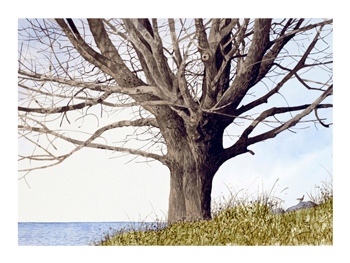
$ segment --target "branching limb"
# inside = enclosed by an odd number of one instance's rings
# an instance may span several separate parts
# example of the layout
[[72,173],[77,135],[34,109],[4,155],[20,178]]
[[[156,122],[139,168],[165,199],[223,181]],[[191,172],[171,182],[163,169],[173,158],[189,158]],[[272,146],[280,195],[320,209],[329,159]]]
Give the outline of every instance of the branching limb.
[[[259,71],[258,77],[256,79],[252,86],[254,85],[263,79],[275,63],[275,60],[280,53],[281,51],[284,47],[295,35],[296,34],[292,34],[287,37],[283,38],[279,40],[274,42],[270,40],[270,45],[273,45],[269,52],[263,57]],[[289,19],[284,27],[281,32],[281,35],[284,35],[287,29],[288,29],[291,24],[293,19]],[[294,28],[294,30],[298,29],[301,25],[303,23],[304,19],[300,19],[297,23]]]
[[203,19],[195,19],[195,23],[198,40],[198,42],[200,49],[204,50],[209,49],[209,43],[207,38],[207,34],[206,34],[204,25],[203,24]]
[[272,42],[277,42],[284,38],[288,37],[292,35],[294,35],[300,32],[308,31],[309,30],[317,27],[322,26],[333,23],[333,19],[331,19],[319,23],[313,24],[300,28],[294,30],[285,34],[282,36],[271,41]]
[[234,80],[230,86],[225,92],[218,103],[216,103],[215,107],[219,107],[231,105],[234,110],[237,107],[257,77],[256,71],[257,73],[260,67],[261,61],[265,52],[268,48],[270,43],[269,40],[269,32],[271,24],[271,19],[256,19],[254,25],[254,32],[259,32],[259,34],[254,34],[251,46],[249,48],[248,53],[244,62],[239,66],[238,70],[237,75]]
[[[328,108],[334,106],[330,104],[320,104],[324,99],[333,93],[333,85],[331,85],[322,95],[311,104],[307,105],[302,105],[293,107],[275,108],[270,109],[265,111],[248,126],[235,144],[228,148],[223,152],[224,157],[226,160],[243,153],[249,152],[250,151],[246,148],[250,145],[272,138],[276,137],[281,132],[294,126],[299,123],[302,118],[306,116],[316,108]],[[304,110],[288,121],[277,127],[269,131],[253,137],[248,137],[256,126],[266,118],[273,115],[298,110]]]
[[88,100],[88,101],[73,105],[69,105],[58,107],[46,109],[44,108],[28,108],[19,106],[18,109],[19,111],[30,112],[34,112],[44,114],[50,114],[59,113],[76,110],[81,109],[86,107],[90,107],[97,104],[101,103],[113,92],[105,92],[103,95],[97,98],[92,100]]
[[167,86],[168,90],[172,90],[173,85],[172,81],[173,77],[173,73],[171,71],[167,62],[167,58],[164,56],[163,49],[163,45],[162,40],[159,34],[158,28],[158,24],[157,19],[152,19],[153,30],[154,38],[154,45],[151,45],[153,54],[154,57],[160,73]]
[[307,59],[310,53],[316,44],[317,41],[322,29],[322,26],[318,31],[313,40],[310,44],[300,60],[298,62],[296,65],[293,70],[289,71],[289,72],[276,86],[276,87],[271,90],[266,94],[258,99],[249,103],[250,104],[244,105],[243,105],[235,111],[235,114],[238,115],[251,109],[263,103],[267,103],[268,100],[272,95],[277,93],[287,81],[293,77],[298,71],[304,67],[306,59]]
[[236,53],[244,38],[244,35],[246,31],[247,27],[248,24],[250,19],[244,19],[242,26],[237,31],[230,40],[230,41],[234,41],[232,49],[225,55],[225,58],[218,72],[214,78],[211,83],[211,86],[213,86],[217,83],[224,71],[227,65],[231,60],[232,56],[234,56]]
[[185,104],[191,112],[195,111],[198,109],[198,105],[194,100],[190,94],[187,83],[185,77],[185,70],[187,57],[188,49],[191,43],[191,41],[184,55],[184,57],[176,75],[180,92],[185,103]]
[[[204,64],[205,74],[202,86],[202,95],[201,108],[209,108],[216,103],[216,89],[210,85],[212,80],[217,73],[217,69],[215,63],[215,52],[211,49],[203,23],[203,19],[195,19],[195,25],[197,34],[198,44],[198,50],[201,56],[201,60]],[[219,23],[218,19],[213,19],[213,23],[214,29],[210,30],[211,34],[215,34],[219,27]],[[215,29],[217,26],[217,30]]]
[[[164,92],[165,92],[170,89],[169,88],[163,78],[162,78],[156,62],[154,57],[152,53],[144,43],[143,43],[141,38],[147,36],[146,42],[148,38],[149,44],[149,42],[153,43],[154,39],[152,37],[147,31],[148,35],[145,32],[143,35],[141,34],[142,30],[138,31],[133,22],[133,20],[129,19],[123,19],[124,23],[129,34],[133,44],[142,54],[144,58],[148,68],[153,78],[157,85],[157,86],[162,87]],[[139,25],[143,27],[142,25],[137,22],[139,21],[135,21],[136,25]],[[151,48],[152,50],[152,47],[152,43]]]
[[91,90],[99,91],[103,91],[131,95],[150,94],[158,97],[162,97],[161,96],[157,88],[152,86],[137,86],[132,88],[101,84],[92,82],[84,82],[76,80],[65,79],[49,76],[42,74],[25,72],[19,69],[18,73],[24,76],[28,77],[32,80],[46,82],[52,82],[69,85],[73,87],[78,87],[87,88]]
[[[213,19],[209,34],[208,40],[209,46],[212,52],[214,52],[218,47],[222,40],[230,34],[232,30],[236,25],[239,19],[218,19]],[[227,44],[233,40],[238,32],[238,30],[235,34],[235,36],[225,43],[224,42],[224,46],[225,48]],[[229,23],[225,26],[223,26],[226,22]],[[229,22],[226,20],[231,20]]]
[[[68,142],[78,145],[74,150],[69,153],[55,158],[60,160],[60,162],[72,155],[72,154],[85,147],[102,149],[115,151],[124,152],[132,154],[139,155],[146,158],[152,158],[159,161],[163,163],[165,162],[166,157],[155,154],[133,149],[128,148],[105,145],[96,143],[91,143],[103,133],[108,130],[117,128],[122,127],[132,126],[136,127],[147,126],[152,126],[157,127],[158,125],[155,119],[140,119],[132,121],[127,120],[125,121],[120,121],[103,127],[99,129],[91,136],[87,140],[83,141],[71,138],[63,135],[50,129],[43,124],[33,119],[31,119],[40,125],[42,127],[33,127],[21,125],[18,126],[19,129],[30,131],[33,131],[44,134],[50,134],[62,139]],[[25,169],[20,171],[26,171]]]
[[[257,125],[262,122],[267,118],[273,116],[277,114],[281,114],[283,113],[304,110],[311,106],[310,104],[305,104],[307,105],[303,105],[291,107],[277,107],[269,109],[261,113],[245,130],[240,137],[244,138],[248,138],[248,137]],[[321,104],[316,106],[315,110],[315,112],[317,108],[326,108],[333,107],[333,105],[331,104]]]
[[174,52],[175,52],[175,56],[177,61],[177,65],[180,65],[182,62],[182,57],[180,52],[179,43],[177,39],[175,28],[175,24],[174,19],[170,19],[170,17],[168,20],[170,32],[171,34],[172,43]]
[[[287,129],[296,125],[302,118],[306,116],[315,109],[318,108],[323,108],[332,107],[333,105],[328,104],[320,105],[321,102],[327,97],[333,93],[333,85],[331,85],[323,94],[310,105],[307,107],[300,113],[282,125],[272,130],[248,139],[247,140],[247,145],[250,145],[259,142],[263,140],[269,139],[274,137],[278,134]],[[299,108],[307,106],[305,105],[301,106],[295,107],[296,109]]]
[[[162,100],[148,101],[141,102],[119,103],[113,103],[102,100],[96,103],[96,99],[89,97],[74,96],[74,99],[88,101],[83,103],[87,106],[91,106],[96,104],[99,103],[105,106],[112,107],[123,107],[144,106],[142,107],[151,106],[174,106],[182,108],[186,108],[186,106],[181,104],[171,102]],[[56,97],[66,99],[72,99],[73,97],[71,96],[46,92],[40,91],[42,90],[33,89],[21,84],[17,84],[19,86],[30,91],[31,91],[47,96]],[[40,111],[35,111],[34,109],[34,112],[39,112],[44,113],[45,109],[40,107]],[[20,107],[22,108],[18,110],[30,112],[24,107]],[[74,109],[79,109],[79,106],[76,108]]]
[[56,19],[56,21],[70,41],[77,50],[85,59],[111,76],[117,78],[118,74],[120,71],[118,67],[111,60],[100,54],[91,48],[84,40],[81,36],[79,32],[71,19],[67,19],[69,26],[65,23],[64,19]]
[[[88,19],[89,26],[92,33],[97,46],[101,52],[103,56],[108,58],[112,61],[114,61],[118,70],[118,77],[115,78],[118,84],[122,86],[128,87],[132,87],[136,85],[142,85],[143,81],[130,71],[130,70],[124,63],[117,49],[113,44],[108,35],[106,31],[102,19]],[[128,79],[128,81],[124,80]]]
[[311,87],[307,84],[305,83],[309,80],[306,80],[306,81],[300,77],[296,72],[295,74],[294,74],[301,84],[307,88],[307,89],[312,90],[324,91],[323,89],[319,88],[315,88]]
[[231,22],[225,27],[221,29],[219,33],[220,35],[219,42],[227,36],[237,24],[237,21],[238,23],[239,19],[231,19]]

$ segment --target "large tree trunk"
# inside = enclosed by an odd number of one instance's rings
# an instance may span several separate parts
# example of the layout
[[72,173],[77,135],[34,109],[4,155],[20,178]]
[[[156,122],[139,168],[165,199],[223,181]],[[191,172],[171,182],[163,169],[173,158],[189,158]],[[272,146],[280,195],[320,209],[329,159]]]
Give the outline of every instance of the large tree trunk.
[[206,220],[211,218],[211,199],[212,181],[215,174],[218,169],[217,165],[206,163],[209,159],[204,156],[202,161],[193,156],[191,152],[185,151],[185,152],[180,153],[183,163],[175,163],[169,167],[171,173],[170,184],[171,186],[169,200],[168,225],[179,221],[188,220],[192,221],[195,220]]
[[222,145],[223,127],[217,123],[223,124],[225,122],[209,116],[205,116],[195,125],[191,125],[184,123],[183,119],[178,116],[173,111],[173,116],[164,116],[167,118],[158,119],[162,133],[167,143],[167,158],[168,160],[167,165],[170,171],[170,189],[168,219],[169,225],[179,221],[190,220],[206,220],[211,218],[211,194],[213,177],[223,162],[222,155]]

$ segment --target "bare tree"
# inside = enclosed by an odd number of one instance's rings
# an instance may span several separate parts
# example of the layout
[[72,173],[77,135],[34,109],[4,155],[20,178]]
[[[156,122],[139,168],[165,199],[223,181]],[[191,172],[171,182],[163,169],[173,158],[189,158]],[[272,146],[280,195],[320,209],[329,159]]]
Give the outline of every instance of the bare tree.
[[[18,156],[20,161],[30,161],[28,168],[20,170],[23,179],[31,171],[57,165],[82,148],[86,147],[126,153],[158,161],[170,169],[170,190],[168,220],[169,224],[186,219],[211,219],[210,205],[213,176],[225,161],[244,153],[255,154],[248,146],[274,137],[283,131],[290,130],[314,110],[315,118],[307,121],[329,127],[318,115],[318,109],[333,107],[330,103],[321,102],[333,94],[332,73],[332,50],[326,40],[332,33],[332,19],[315,20],[293,19],[99,19],[78,20],[74,19],[37,20],[32,19],[19,29],[18,81],[19,91],[19,137],[33,143],[35,147],[30,154]],[[82,127],[85,120],[92,117],[98,119],[106,113],[110,123],[93,131],[77,133],[80,129],[73,130],[66,128],[78,121]],[[283,95],[284,89],[295,89],[304,88],[297,95],[299,103],[290,105]],[[122,127],[133,127],[128,138],[119,145],[106,134],[112,134],[116,139]],[[224,148],[223,137],[229,128],[238,134],[232,145]],[[118,113],[124,109],[129,109],[135,114],[128,119],[120,121]],[[131,138],[145,143],[139,148],[126,147]],[[57,147],[60,140],[66,142],[70,147]],[[276,97],[280,98],[280,104],[276,104]]]

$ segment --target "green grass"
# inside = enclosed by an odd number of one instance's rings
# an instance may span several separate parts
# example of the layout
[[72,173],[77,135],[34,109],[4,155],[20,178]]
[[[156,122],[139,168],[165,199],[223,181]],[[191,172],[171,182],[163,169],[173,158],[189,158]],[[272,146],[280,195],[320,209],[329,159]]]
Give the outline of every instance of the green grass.
[[267,246],[274,245],[333,245],[333,188],[331,182],[323,182],[322,186],[315,186],[319,193],[317,195],[309,194],[310,200],[317,201],[319,205],[313,208],[305,209],[278,215],[272,215],[269,209],[279,207],[282,200],[271,197],[271,192],[264,193],[254,200],[248,196],[239,197],[238,193],[230,190],[231,196],[218,202],[213,202],[212,220],[206,221],[176,223],[167,228],[163,222],[156,221],[156,230],[148,229],[142,231],[140,229],[129,232],[122,230],[112,235],[108,235],[102,240],[94,245],[110,246],[121,245],[153,245],[188,246],[193,245],[197,246],[208,245],[230,245],[234,246],[253,245]]
[[333,198],[330,198],[328,201],[314,208],[306,209],[279,215],[272,215],[268,207],[262,204],[255,204],[242,206],[226,209],[213,219],[209,221],[190,222],[186,222],[174,224],[168,228],[154,231],[138,231],[123,233],[101,243],[100,245],[169,245],[173,246],[178,245],[333,245]]

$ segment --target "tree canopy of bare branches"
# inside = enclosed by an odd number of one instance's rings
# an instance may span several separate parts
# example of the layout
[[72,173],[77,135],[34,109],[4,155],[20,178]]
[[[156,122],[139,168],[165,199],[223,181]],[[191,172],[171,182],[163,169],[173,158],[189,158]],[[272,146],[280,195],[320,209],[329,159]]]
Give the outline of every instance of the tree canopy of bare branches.
[[[225,161],[245,153],[255,154],[249,146],[275,137],[279,134],[305,121],[330,127],[319,111],[332,107],[332,103],[324,103],[325,99],[333,94],[332,67],[332,49],[328,39],[332,36],[332,19],[224,19],[33,19],[22,22],[19,31],[18,75],[18,131],[20,139],[32,143],[33,151],[19,155],[19,161],[28,163],[28,167],[20,170],[23,179],[31,171],[59,164],[76,152],[86,147],[129,154],[160,162],[170,169],[170,190],[168,220],[169,224],[186,219],[209,219],[212,181],[216,172]],[[229,128],[238,137],[230,146],[224,148],[223,137]],[[125,141],[116,139],[124,128],[128,134]],[[142,146],[130,147],[131,140],[136,140]],[[285,92],[294,94],[291,101],[284,96]],[[103,117],[107,116],[108,123],[99,125]],[[314,112],[313,120],[304,118]]]

